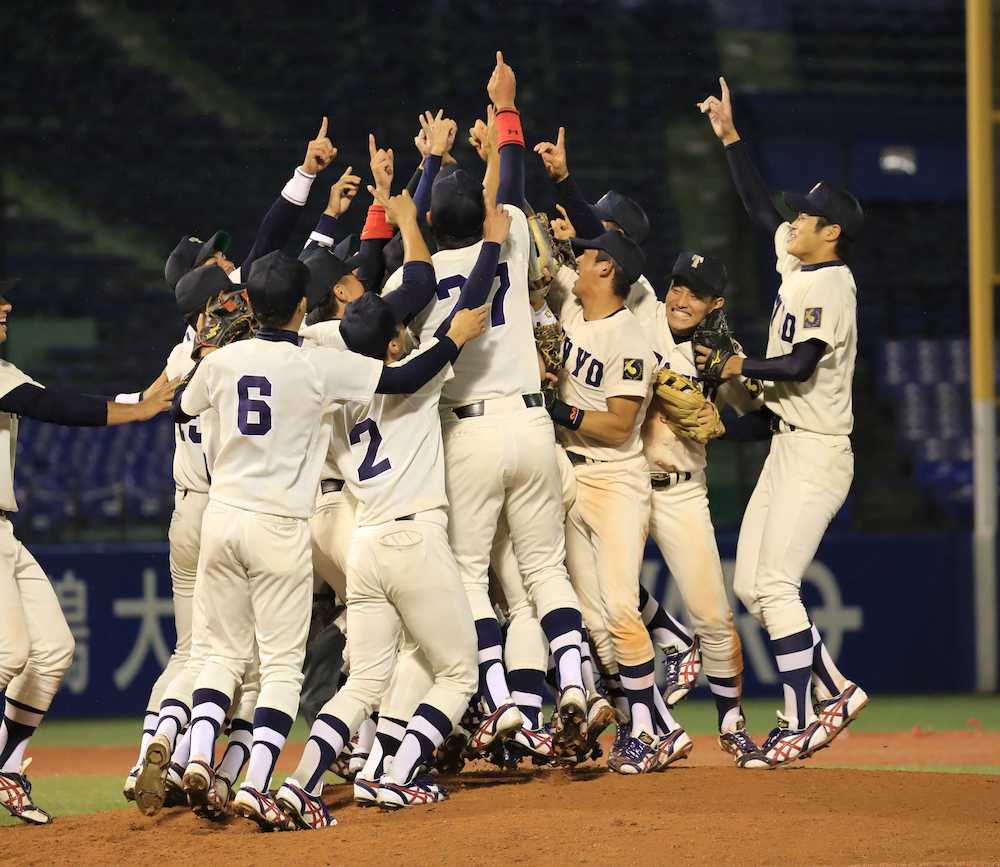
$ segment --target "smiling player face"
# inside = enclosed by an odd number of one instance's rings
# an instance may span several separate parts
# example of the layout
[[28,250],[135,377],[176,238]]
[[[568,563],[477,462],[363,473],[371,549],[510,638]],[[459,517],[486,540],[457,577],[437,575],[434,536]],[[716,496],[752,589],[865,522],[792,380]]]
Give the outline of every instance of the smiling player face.
[[686,335],[693,331],[704,319],[708,314],[724,304],[724,298],[699,294],[683,284],[675,281],[671,285],[665,299],[668,326],[675,335]]

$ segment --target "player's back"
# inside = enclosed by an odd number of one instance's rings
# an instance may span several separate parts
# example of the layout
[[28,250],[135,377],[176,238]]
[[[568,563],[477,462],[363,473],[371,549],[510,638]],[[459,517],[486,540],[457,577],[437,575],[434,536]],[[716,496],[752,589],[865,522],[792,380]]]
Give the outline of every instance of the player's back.
[[337,465],[358,502],[356,521],[358,526],[374,525],[431,509],[447,507],[443,447],[438,407],[442,389],[453,377],[452,369],[448,366],[416,392],[408,395],[375,395],[368,401],[346,403],[335,413],[333,447],[337,454]]
[[[306,518],[311,514],[331,431],[331,413],[338,399],[367,398],[374,392],[382,364],[356,355],[320,347],[303,349],[291,333],[261,331],[256,338],[228,345],[208,356],[202,363],[207,400],[217,412],[217,453],[213,458],[210,498],[228,505],[269,514]],[[197,375],[188,388],[197,385]]]
[[[466,345],[454,366],[454,378],[445,384],[441,400],[442,405],[453,406],[489,399],[517,396],[539,392],[539,377],[528,294],[528,262],[530,247],[530,236],[526,217],[518,207],[504,205],[512,219],[509,235],[501,248],[497,273],[487,298],[489,306],[488,326],[484,335]],[[437,282],[436,298],[416,318],[412,326],[422,346],[442,329],[446,330],[461,290],[479,256],[482,246],[480,242],[467,247],[441,250],[432,256]],[[387,285],[387,290],[399,284],[400,275],[398,271]]]

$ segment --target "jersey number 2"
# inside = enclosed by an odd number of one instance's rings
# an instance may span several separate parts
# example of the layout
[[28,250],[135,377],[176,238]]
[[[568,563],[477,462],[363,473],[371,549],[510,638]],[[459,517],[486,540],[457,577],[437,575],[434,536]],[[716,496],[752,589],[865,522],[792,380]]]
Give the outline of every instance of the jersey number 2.
[[392,464],[386,457],[376,463],[377,452],[382,442],[382,437],[374,420],[370,418],[366,418],[353,427],[349,435],[351,445],[359,445],[364,434],[369,434],[369,443],[364,457],[358,468],[358,475],[359,481],[366,481],[390,469]]
[[[266,377],[250,375],[244,375],[237,381],[238,399],[238,428],[242,434],[250,436],[266,435],[272,428],[271,408],[269,404],[261,398],[271,396],[272,388],[270,381]],[[258,397],[251,397],[250,393],[252,389],[256,390]]]

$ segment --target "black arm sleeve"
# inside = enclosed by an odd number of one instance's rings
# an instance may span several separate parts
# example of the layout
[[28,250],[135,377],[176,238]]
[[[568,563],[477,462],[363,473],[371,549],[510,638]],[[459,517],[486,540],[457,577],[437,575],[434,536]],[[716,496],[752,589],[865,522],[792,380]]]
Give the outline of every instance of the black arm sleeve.
[[425,352],[419,354],[402,365],[384,367],[376,389],[377,394],[412,394],[426,384],[444,368],[446,364],[453,362],[458,356],[459,348],[450,338],[445,337]]
[[402,280],[398,289],[385,295],[385,299],[395,314],[397,321],[406,324],[429,304],[435,293],[436,286],[434,269],[430,263],[421,261],[404,262]]
[[765,408],[740,416],[731,408],[726,408],[721,415],[726,429],[721,439],[738,442],[745,442],[765,440],[772,436],[771,421],[773,415],[770,410]]
[[187,414],[181,409],[181,400],[187,385],[191,380],[198,368],[202,359],[198,359],[192,369],[185,377],[176,390],[172,400],[171,413],[174,423],[181,424],[191,421],[194,417]]
[[417,212],[418,225],[424,225],[426,221],[426,214],[430,209],[432,187],[442,165],[442,157],[437,155],[429,154],[425,160],[423,169],[415,192],[412,196]]
[[791,353],[783,356],[764,359],[744,358],[742,371],[743,375],[769,381],[784,381],[805,382],[812,376],[827,345],[824,341],[814,338],[794,345]]
[[79,426],[94,427],[107,425],[107,402],[96,397],[58,389],[45,388],[29,383],[25,383],[14,388],[0,399],[0,410],[31,419],[67,426]]
[[382,238],[370,238],[360,242],[359,254],[360,260],[358,267],[358,276],[367,291],[373,291],[379,294],[384,278],[385,265],[383,251],[390,239]]
[[245,281],[248,276],[249,269],[255,260],[269,253],[282,248],[287,244],[303,207],[292,203],[279,195],[265,215],[258,229],[252,248],[241,264],[241,278]]
[[746,143],[742,139],[724,147],[731,174],[746,211],[753,221],[773,235],[783,219],[773,203],[766,185],[750,157]]
[[525,192],[524,157],[524,146],[515,142],[511,142],[501,147],[499,153],[500,163],[497,196],[497,203],[514,205],[523,209]]
[[414,173],[405,187],[413,198],[415,194],[420,182],[423,170],[422,165],[418,165]]
[[594,213],[572,175],[570,175],[555,185],[557,202],[562,205],[575,229],[577,237],[585,239],[595,238],[604,233],[604,227]]

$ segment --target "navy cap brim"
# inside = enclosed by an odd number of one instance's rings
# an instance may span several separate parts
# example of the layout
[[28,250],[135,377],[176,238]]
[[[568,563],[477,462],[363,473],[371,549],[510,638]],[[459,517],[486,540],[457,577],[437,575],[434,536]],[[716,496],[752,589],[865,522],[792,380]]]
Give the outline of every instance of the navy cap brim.
[[783,193],[783,199],[788,208],[798,215],[799,213],[819,216],[828,216],[825,214],[821,214],[813,202],[811,202],[807,194],[790,192]]
[[209,259],[217,251],[224,254],[228,252],[230,248],[232,239],[229,233],[221,230],[216,232],[206,241],[202,245],[195,260],[195,267],[199,266]]

